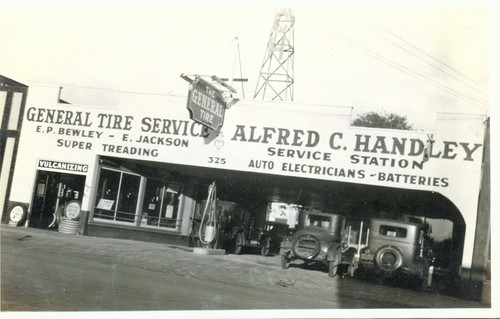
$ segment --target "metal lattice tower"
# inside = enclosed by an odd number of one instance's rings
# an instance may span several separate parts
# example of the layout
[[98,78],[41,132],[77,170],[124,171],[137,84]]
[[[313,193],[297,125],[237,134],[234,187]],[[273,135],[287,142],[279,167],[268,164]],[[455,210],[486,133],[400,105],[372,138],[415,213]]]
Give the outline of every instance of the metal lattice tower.
[[257,84],[254,97],[262,96],[262,99],[267,99],[285,101],[289,100],[293,102],[294,64],[294,26],[295,18],[290,9],[283,9],[276,13],[274,23],[272,28]]

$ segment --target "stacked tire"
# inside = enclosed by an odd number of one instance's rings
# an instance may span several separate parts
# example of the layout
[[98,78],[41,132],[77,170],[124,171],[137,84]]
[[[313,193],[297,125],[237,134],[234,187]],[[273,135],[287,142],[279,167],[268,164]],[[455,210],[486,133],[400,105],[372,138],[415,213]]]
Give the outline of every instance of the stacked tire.
[[78,231],[79,221],[72,220],[66,219],[62,219],[58,227],[58,231],[61,233],[68,234],[76,235]]
[[81,203],[75,200],[67,203],[64,208],[63,212],[59,211],[59,215],[63,215],[57,218],[58,222],[58,230],[60,233],[76,235],[79,229],[79,223],[81,208]]

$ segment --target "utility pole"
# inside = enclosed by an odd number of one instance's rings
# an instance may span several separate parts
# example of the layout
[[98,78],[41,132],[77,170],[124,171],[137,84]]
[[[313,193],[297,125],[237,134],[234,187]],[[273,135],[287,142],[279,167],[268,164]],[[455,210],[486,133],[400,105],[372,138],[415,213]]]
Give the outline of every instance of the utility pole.
[[294,65],[294,26],[295,18],[291,10],[287,8],[276,13],[274,22],[268,42],[266,51],[254,95],[254,99],[260,96],[265,99],[284,101],[288,100],[293,101]]

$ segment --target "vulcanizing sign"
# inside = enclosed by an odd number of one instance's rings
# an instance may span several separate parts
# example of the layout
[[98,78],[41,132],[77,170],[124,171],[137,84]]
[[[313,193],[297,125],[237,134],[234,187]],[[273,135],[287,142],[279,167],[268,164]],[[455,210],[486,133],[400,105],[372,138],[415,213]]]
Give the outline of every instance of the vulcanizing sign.
[[38,167],[41,168],[46,168],[60,170],[76,172],[88,172],[88,165],[82,164],[71,163],[55,161],[43,160],[39,160],[38,163]]

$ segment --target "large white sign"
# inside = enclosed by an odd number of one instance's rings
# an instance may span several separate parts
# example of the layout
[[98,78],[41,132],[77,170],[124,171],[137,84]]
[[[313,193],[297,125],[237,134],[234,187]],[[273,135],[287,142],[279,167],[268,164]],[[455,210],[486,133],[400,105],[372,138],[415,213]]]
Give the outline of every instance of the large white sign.
[[[436,191],[449,194],[449,189],[460,187],[464,175],[477,178],[481,164],[483,148],[481,135],[460,134],[453,139],[438,134],[410,131],[370,129],[331,125],[328,117],[304,121],[302,116],[296,120],[288,114],[276,117],[272,117],[264,111],[258,121],[236,114],[216,139],[208,145],[204,145],[202,125],[181,117],[169,116],[154,112],[155,117],[143,112],[139,115],[122,111],[118,114],[81,109],[71,110],[52,107],[31,107],[26,108],[26,130],[46,141],[46,147],[62,152],[74,151],[209,167],[340,181],[376,185]],[[39,161],[39,167],[59,167],[65,163],[50,161]]]

